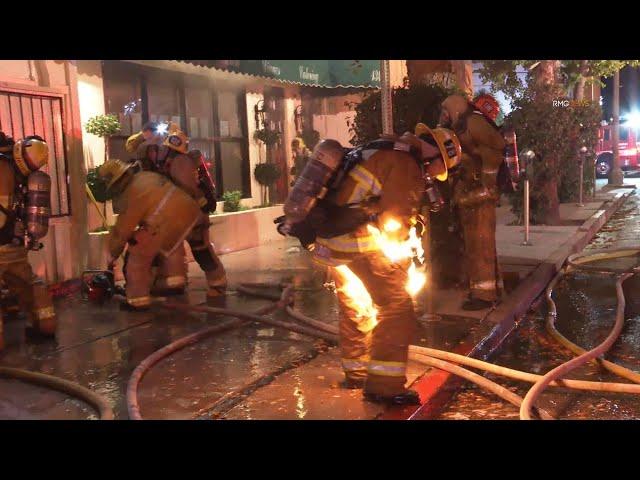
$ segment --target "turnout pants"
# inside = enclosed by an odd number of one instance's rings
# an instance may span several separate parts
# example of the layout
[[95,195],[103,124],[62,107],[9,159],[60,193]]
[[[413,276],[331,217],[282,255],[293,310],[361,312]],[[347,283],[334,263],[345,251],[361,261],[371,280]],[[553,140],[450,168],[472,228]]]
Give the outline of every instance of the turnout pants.
[[132,306],[138,308],[150,307],[151,303],[150,291],[154,280],[154,275],[152,268],[155,257],[160,254],[161,244],[161,238],[157,235],[153,235],[144,229],[138,229],[133,236],[134,241],[129,243],[127,251],[126,264],[124,271],[126,283],[126,291],[127,303]]
[[416,326],[416,318],[411,297],[405,290],[408,276],[405,268],[389,261],[382,253],[375,252],[363,254],[348,264],[348,268],[360,279],[368,291],[377,310],[376,323],[369,318],[358,317],[352,299],[342,291],[345,281],[340,272],[332,268],[333,277],[336,284],[340,317],[340,344],[343,368],[347,377],[354,379],[366,377],[365,392],[391,396],[405,391],[408,348]]
[[492,200],[468,207],[459,207],[461,225],[462,223],[465,248],[465,260],[469,283],[471,297],[487,301],[496,301],[499,296],[501,283],[497,261],[496,238],[496,204]]
[[[55,335],[56,317],[51,296],[44,282],[35,276],[29,263],[26,248],[3,244],[0,248],[0,281],[8,290],[10,294],[16,296],[21,310],[28,316],[29,323],[33,329],[45,335]],[[2,331],[2,312],[0,312],[0,350],[3,346]]]
[[227,278],[225,269],[215,252],[214,247],[209,238],[209,215],[203,214],[199,223],[194,227],[187,240],[196,261],[205,274],[207,280],[208,290],[207,295],[213,297],[225,294],[227,283]]
[[188,266],[186,261],[184,245],[182,242],[169,257],[160,256],[158,260],[158,265],[156,277],[152,293],[159,294],[171,290],[183,290],[187,283],[187,278]]

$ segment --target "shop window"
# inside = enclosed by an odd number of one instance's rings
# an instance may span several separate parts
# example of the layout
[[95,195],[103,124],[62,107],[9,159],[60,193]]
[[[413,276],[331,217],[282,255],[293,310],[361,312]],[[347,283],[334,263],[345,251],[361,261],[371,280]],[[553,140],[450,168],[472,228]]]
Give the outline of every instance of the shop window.
[[164,72],[150,74],[146,81],[148,100],[148,116],[150,121],[162,122],[166,122],[170,121],[180,125],[183,129],[187,127],[182,121],[180,108],[179,91],[179,86],[176,81]]
[[62,98],[56,97],[16,93],[0,90],[0,130],[17,140],[30,135],[39,135],[46,141],[49,147],[49,162],[42,170],[51,176],[51,204],[52,216],[57,217],[70,215],[69,181],[65,153],[63,126],[63,113]]
[[[125,160],[132,156],[125,149],[125,141],[128,136],[139,131],[143,125],[142,114],[141,83],[138,75],[134,70],[125,68],[112,62],[104,62],[104,81],[105,109],[106,113],[117,115],[121,125],[121,131],[109,139],[109,157]],[[125,111],[125,106],[132,106],[132,108]]]
[[140,130],[145,121],[172,121],[180,125],[190,138],[189,148],[200,150],[204,155],[210,171],[217,184],[219,195],[228,190],[241,190],[245,198],[251,196],[245,94],[243,90],[218,90],[200,76],[179,74],[170,71],[155,69],[118,61],[104,61],[105,103],[108,113],[124,114],[124,107],[133,101],[140,99],[135,109],[136,123],[132,120],[125,130],[110,139],[110,154],[112,158],[126,159],[133,156],[125,151],[124,146],[127,136]]
[[242,192],[245,198],[251,196],[249,184],[250,179],[248,151],[248,143],[246,121],[246,110],[244,100],[244,94],[232,91],[218,91],[217,96],[217,114],[219,135],[217,140],[219,156],[216,180],[221,185],[220,192],[238,190]]

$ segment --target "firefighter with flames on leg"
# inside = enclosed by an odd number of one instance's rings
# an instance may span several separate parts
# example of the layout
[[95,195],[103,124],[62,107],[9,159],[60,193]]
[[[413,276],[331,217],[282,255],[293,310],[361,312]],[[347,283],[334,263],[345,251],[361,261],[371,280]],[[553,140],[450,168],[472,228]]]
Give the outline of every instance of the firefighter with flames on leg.
[[[338,295],[340,344],[345,388],[362,388],[366,399],[377,403],[418,404],[419,400],[417,393],[405,387],[408,349],[416,324],[412,297],[407,288],[412,261],[410,257],[388,247],[392,245],[403,245],[416,235],[420,209],[426,203],[437,209],[440,204],[435,180],[447,179],[445,158],[452,166],[459,155],[459,145],[453,134],[440,129],[417,136],[407,133],[400,137],[388,136],[352,150],[345,150],[336,140],[323,140],[315,148],[311,158],[297,180],[284,206],[284,216],[276,220],[280,233],[298,237],[304,247],[311,251],[315,262],[331,268]],[[368,299],[369,305],[364,309],[361,297]]]

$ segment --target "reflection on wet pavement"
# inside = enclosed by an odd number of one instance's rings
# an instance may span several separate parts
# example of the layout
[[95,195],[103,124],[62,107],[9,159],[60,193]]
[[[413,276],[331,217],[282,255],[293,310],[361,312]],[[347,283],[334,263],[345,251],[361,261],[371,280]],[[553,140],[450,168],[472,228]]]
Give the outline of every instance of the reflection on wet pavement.
[[[614,278],[582,272],[574,272],[561,280],[555,290],[554,297],[558,310],[557,329],[570,340],[586,349],[590,349],[604,340],[613,326],[616,307]],[[556,343],[545,331],[544,322],[546,303],[542,302],[540,310],[527,316],[505,342],[499,353],[491,359],[492,363],[542,375],[559,364],[572,358],[572,354]],[[640,419],[640,399],[633,395],[593,392],[580,392],[564,389],[546,389],[538,404],[557,418],[576,419]],[[518,409],[473,385],[465,385],[440,414],[440,419],[519,419]],[[640,245],[640,200],[637,193],[629,199],[601,230],[585,249],[617,248]],[[606,355],[607,359],[636,371],[640,370],[640,312],[635,311],[627,315],[623,331],[615,345]],[[628,382],[590,363],[572,372],[570,378],[598,381]],[[524,397],[530,385],[488,374],[484,375]],[[630,259],[618,259],[599,262],[604,267],[628,267],[637,263],[638,257]],[[633,302],[635,294],[640,296],[640,290],[626,287],[627,303]]]

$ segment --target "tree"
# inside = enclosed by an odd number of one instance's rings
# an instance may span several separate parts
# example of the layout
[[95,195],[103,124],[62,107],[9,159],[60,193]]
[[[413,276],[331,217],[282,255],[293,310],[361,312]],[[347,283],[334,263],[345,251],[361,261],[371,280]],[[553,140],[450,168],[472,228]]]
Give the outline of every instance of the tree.
[[85,125],[85,128],[88,133],[104,138],[105,144],[105,162],[109,157],[109,137],[120,131],[121,126],[116,115],[112,114],[108,114],[106,115],[98,115],[90,118]]
[[[408,131],[413,132],[417,123],[422,122],[431,127],[436,127],[440,105],[447,96],[454,93],[461,93],[457,88],[446,88],[437,84],[426,85],[422,84],[406,84],[402,87],[394,88],[392,92],[393,122],[394,133],[400,135]],[[381,114],[381,91],[372,91],[360,102],[352,105],[356,113],[354,119],[346,122],[352,136],[350,143],[355,146],[364,144],[377,139],[382,134]]]
[[[601,112],[597,104],[564,108],[554,106],[553,100],[569,97],[579,100],[583,99],[585,85],[592,82],[601,82],[600,77],[607,77],[626,65],[639,65],[640,61],[633,60],[617,61],[593,60],[493,60],[484,62],[479,72],[483,82],[491,82],[493,91],[503,91],[509,98],[514,109],[506,119],[506,123],[517,130],[520,150],[533,149],[539,160],[534,167],[532,197],[537,197],[539,202],[532,198],[532,218],[539,223],[554,225],[560,224],[559,208],[560,196],[559,190],[563,185],[563,175],[567,181],[566,185],[575,183],[570,177],[573,169],[567,163],[575,160],[580,143],[593,143],[594,139],[584,140],[585,135],[595,137]],[[511,204],[517,207],[517,200]]]

